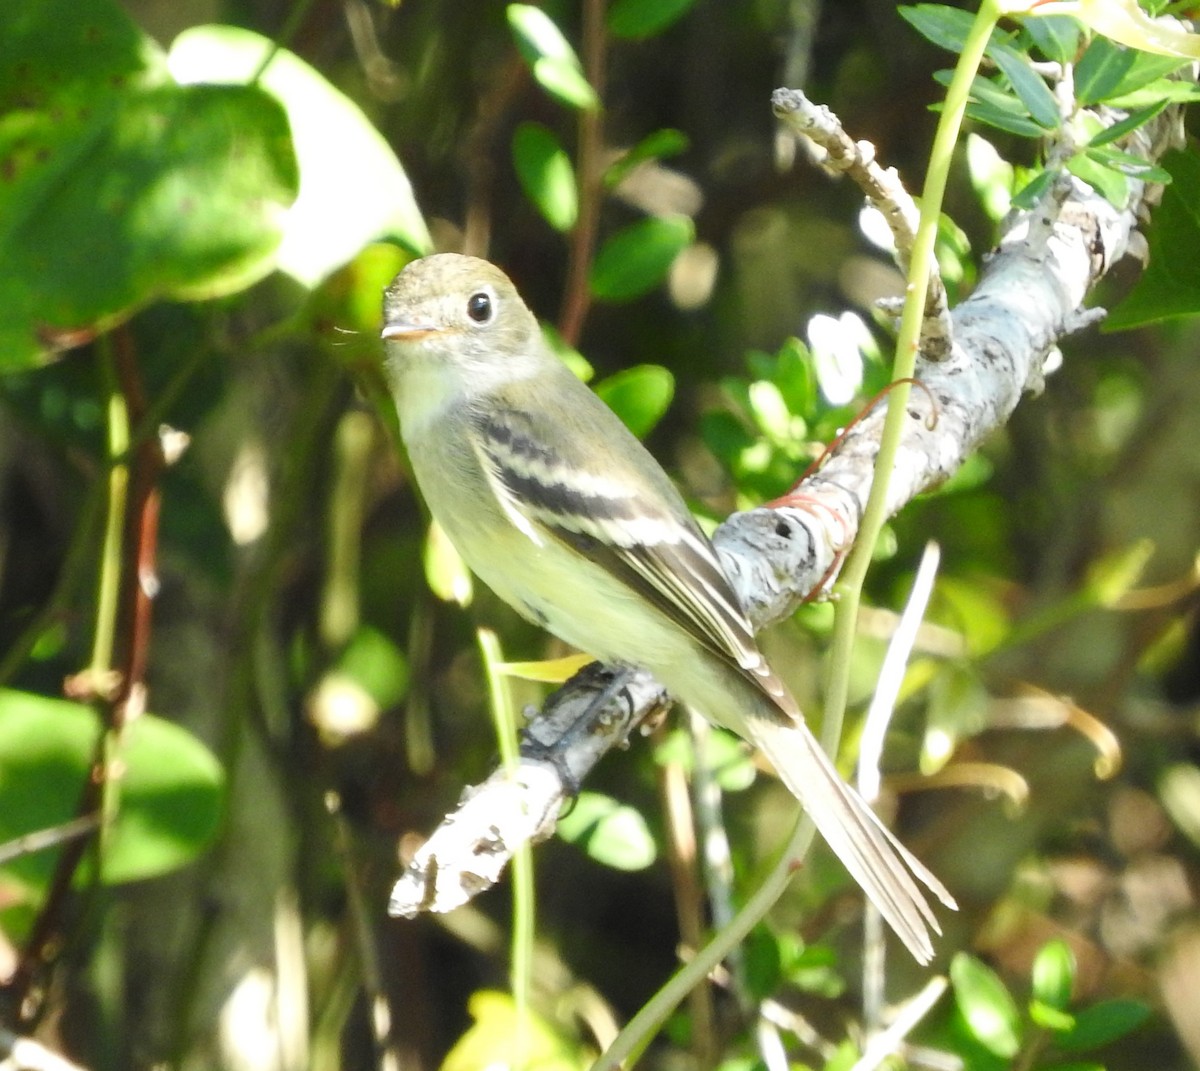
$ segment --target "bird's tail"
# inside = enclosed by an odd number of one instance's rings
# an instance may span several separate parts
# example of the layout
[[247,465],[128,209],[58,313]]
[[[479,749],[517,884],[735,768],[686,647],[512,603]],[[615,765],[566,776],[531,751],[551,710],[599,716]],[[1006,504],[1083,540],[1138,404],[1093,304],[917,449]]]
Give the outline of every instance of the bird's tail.
[[935,876],[893,836],[858,793],[844,782],[806,724],[760,715],[749,720],[747,735],[767,756],[784,782],[813,820],[817,829],[884,918],[919,962],[926,964],[934,957],[930,931],[942,932],[936,918],[918,884],[918,880],[946,906],[956,910],[955,901]]

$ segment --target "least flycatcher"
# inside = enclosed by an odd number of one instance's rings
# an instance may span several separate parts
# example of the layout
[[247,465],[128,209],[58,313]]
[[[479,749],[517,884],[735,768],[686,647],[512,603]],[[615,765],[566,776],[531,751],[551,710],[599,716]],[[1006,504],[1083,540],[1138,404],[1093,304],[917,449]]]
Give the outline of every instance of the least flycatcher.
[[547,348],[534,317],[505,275],[489,262],[456,254],[438,254],[409,263],[384,293],[386,366],[413,472],[432,513],[471,569],[504,601],[560,638],[600,659],[648,669],[674,696],[761,748],[854,878],[919,962],[933,958],[930,930],[941,932],[917,880],[951,908],[954,902],[936,878],[897,841],[857,793],[842,780],[810,731],[795,701],[761,654],[749,624],[712,547],[664,471],[618,418]]

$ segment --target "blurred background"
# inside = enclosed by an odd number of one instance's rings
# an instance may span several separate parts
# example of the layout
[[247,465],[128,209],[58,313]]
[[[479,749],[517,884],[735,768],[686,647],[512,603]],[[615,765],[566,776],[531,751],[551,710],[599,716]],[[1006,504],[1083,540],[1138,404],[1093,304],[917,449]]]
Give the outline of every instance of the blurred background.
[[[506,883],[449,917],[386,918],[387,891],[415,846],[497,761],[476,629],[491,627],[511,660],[564,653],[468,579],[425,520],[378,386],[379,292],[408,257],[436,247],[483,254],[504,266],[565,353],[646,440],[707,523],[781,493],[886,381],[890,328],[875,306],[903,281],[860,220],[860,193],[822,173],[772,118],[771,90],[801,86],[919,191],[941,89],[932,74],[953,65],[883,0],[739,0],[638,4],[329,0],[24,3],[0,14],[0,237],[12,278],[0,292],[0,507],[0,841],[55,827],[100,805],[121,814],[114,831],[3,859],[0,876],[0,1023],[89,1068],[483,1068],[507,1061],[515,1013],[508,993],[511,897]],[[855,657],[847,757],[925,542],[940,544],[941,569],[888,742],[895,828],[959,898],[935,965],[955,982],[913,1035],[925,1054],[981,1067],[1189,1068],[1200,1058],[1200,935],[1194,898],[1200,857],[1198,501],[1196,325],[1185,318],[1118,334],[1092,329],[1065,344],[1063,365],[949,485],[914,502],[884,533]],[[536,848],[534,998],[540,1055],[527,1066],[576,1068],[650,997],[710,918],[702,867],[688,852],[687,779],[697,748],[680,713],[598,767],[566,833]],[[643,1061],[650,1068],[764,1067],[760,1002],[777,1009],[793,1066],[852,1066],[864,979],[859,896],[822,846],[731,969],[732,979],[682,1007]],[[956,162],[939,256],[953,296],[968,293],[1004,210],[1005,167],[1035,165],[1037,142],[974,124]],[[708,738],[733,869],[716,902],[742,902],[791,828],[790,796],[733,742]],[[768,640],[806,709],[819,720],[831,606],[807,605]],[[272,39],[286,47],[251,98],[145,104],[204,82],[248,82]],[[910,996],[925,977],[897,948],[885,969],[889,998]],[[1125,264],[1096,301],[1117,304],[1138,276]],[[517,707],[541,702],[543,687],[514,680]],[[209,105],[221,112],[211,128],[188,125]]]

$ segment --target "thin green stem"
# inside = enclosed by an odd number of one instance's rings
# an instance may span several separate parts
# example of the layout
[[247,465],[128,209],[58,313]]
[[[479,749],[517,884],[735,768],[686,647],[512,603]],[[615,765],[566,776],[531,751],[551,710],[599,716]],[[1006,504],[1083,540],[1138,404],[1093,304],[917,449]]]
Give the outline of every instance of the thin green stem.
[[760,886],[732,919],[639,1010],[609,1047],[592,1066],[591,1071],[614,1071],[621,1067],[630,1068],[662,1025],[695,986],[703,984],[710,974],[746,936],[778,900],[787,887],[799,861],[805,857],[814,837],[815,827],[808,815],[802,815],[797,823],[780,857]]
[[894,388],[890,391],[870,492],[854,545],[835,589],[838,602],[831,648],[822,743],[832,753],[836,752],[848,700],[850,655],[854,642],[862,589],[887,513],[887,488],[903,434],[925,307],[927,281],[934,263],[936,235],[954,150],[962,124],[970,88],[999,15],[996,0],[983,0],[952,78],[935,135],[921,203],[920,217],[911,256],[905,302],[898,334],[893,374]]
[[[526,1067],[529,1057],[529,1001],[532,983],[535,922],[535,892],[532,853],[528,843],[524,843],[514,853],[511,866],[513,925],[510,976],[517,1028],[511,1065],[518,1069]],[[516,719],[507,677],[501,669],[504,659],[496,634],[488,629],[479,629],[478,640],[483,658],[488,686],[490,705],[502,765],[509,777],[514,775],[520,760]]]
[[313,0],[296,0],[280,31],[272,41],[271,45],[258,66],[249,80],[249,84],[257,84],[278,53],[292,38],[296,33],[312,5]]
[[123,462],[130,445],[130,431],[126,401],[118,383],[109,346],[101,346],[100,365],[104,383],[108,438],[107,449],[109,462],[107,511],[101,553],[95,625],[90,663],[94,687],[112,670],[119,608],[123,549],[123,540],[129,476],[128,466]]
[[125,686],[116,676],[115,656],[117,632],[121,618],[122,581],[130,478],[127,456],[131,443],[128,402],[118,375],[114,355],[106,337],[100,348],[100,364],[106,396],[107,425],[108,497],[101,553],[95,624],[89,674],[93,702],[101,710],[105,727],[100,742],[97,775],[100,821],[96,844],[97,878],[105,866],[106,850],[120,805],[120,778],[114,775],[119,755],[124,717],[120,707],[126,695]]

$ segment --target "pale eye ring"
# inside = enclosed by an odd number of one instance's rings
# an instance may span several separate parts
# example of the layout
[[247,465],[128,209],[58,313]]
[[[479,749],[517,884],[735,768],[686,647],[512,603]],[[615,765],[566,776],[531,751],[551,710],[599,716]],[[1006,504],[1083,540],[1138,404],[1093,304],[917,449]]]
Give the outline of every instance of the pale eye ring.
[[471,294],[467,300],[466,311],[469,318],[475,323],[482,326],[491,322],[495,314],[495,306],[493,298],[489,291],[481,290]]

